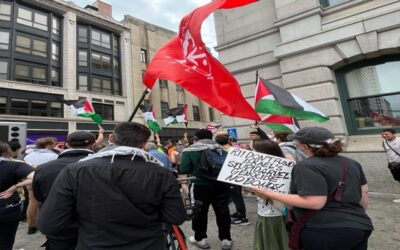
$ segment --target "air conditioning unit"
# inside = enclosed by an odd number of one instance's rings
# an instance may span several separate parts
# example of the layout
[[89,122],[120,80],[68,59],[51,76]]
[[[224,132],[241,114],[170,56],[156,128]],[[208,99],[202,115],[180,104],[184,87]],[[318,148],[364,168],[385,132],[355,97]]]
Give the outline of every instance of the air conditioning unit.
[[4,142],[13,141],[18,141],[21,145],[21,146],[23,150],[26,146],[27,136],[27,123],[23,122],[0,122],[0,141]]

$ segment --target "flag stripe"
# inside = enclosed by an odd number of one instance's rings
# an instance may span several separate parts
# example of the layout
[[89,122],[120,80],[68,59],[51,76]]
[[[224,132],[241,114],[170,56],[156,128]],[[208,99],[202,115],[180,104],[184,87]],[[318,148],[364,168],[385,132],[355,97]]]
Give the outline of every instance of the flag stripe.
[[259,81],[266,86],[274,97],[275,100],[281,105],[286,107],[298,109],[302,110],[303,108],[288,91],[277,86],[259,77]]

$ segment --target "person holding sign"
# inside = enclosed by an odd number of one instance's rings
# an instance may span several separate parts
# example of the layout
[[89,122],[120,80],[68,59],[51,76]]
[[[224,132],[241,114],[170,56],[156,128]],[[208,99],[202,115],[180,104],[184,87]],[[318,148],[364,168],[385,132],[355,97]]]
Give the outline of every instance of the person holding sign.
[[[258,198],[258,208],[257,212],[258,214],[255,229],[253,250],[289,250],[288,243],[288,235],[285,226],[282,211],[284,204],[280,202]],[[272,155],[284,158],[284,155],[280,147],[277,143],[272,141],[261,140],[259,141],[255,141],[253,145],[255,151],[261,153]]]
[[300,243],[305,250],[349,249],[356,250],[366,250],[368,246],[368,239],[373,229],[372,223],[365,211],[368,205],[368,191],[367,180],[360,164],[354,160],[338,155],[342,150],[342,143],[328,129],[317,127],[308,127],[299,130],[293,137],[296,147],[310,157],[299,162],[292,171],[291,194],[282,194],[263,189],[255,188],[251,189],[256,195],[264,199],[271,199],[279,201],[294,207],[294,213],[297,220],[291,230],[297,229],[301,237],[296,239],[295,234],[290,234],[290,243]]

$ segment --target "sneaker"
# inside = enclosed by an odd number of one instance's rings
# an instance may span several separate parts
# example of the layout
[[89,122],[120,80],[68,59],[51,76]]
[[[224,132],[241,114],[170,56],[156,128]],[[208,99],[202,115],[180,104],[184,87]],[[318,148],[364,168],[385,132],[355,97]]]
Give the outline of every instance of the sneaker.
[[198,247],[198,248],[205,249],[210,249],[210,246],[208,242],[207,238],[203,238],[202,240],[198,241],[195,240],[194,236],[190,236],[189,238],[189,242],[194,245]]
[[221,248],[224,249],[231,249],[232,245],[232,240],[229,240],[225,239],[221,241]]
[[239,218],[232,220],[231,224],[234,225],[249,225],[250,223],[248,219],[249,218],[243,217],[241,218]]
[[395,203],[400,203],[400,199],[396,199],[392,201]]

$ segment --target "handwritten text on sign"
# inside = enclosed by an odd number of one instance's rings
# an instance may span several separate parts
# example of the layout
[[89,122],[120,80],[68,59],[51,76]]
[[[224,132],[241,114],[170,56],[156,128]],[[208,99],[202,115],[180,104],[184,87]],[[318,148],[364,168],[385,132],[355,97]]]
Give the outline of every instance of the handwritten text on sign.
[[241,149],[236,148],[232,148],[229,152],[217,180],[238,185],[265,188],[275,192],[288,193],[291,179],[291,172],[294,166],[294,162],[286,159],[274,156]]

